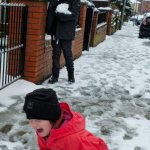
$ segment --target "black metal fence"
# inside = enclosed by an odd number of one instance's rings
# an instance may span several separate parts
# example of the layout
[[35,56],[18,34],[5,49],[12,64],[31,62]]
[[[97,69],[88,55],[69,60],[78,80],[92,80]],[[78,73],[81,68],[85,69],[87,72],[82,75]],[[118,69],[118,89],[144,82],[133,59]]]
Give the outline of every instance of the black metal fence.
[[1,89],[11,83],[18,79],[23,75],[24,65],[24,59],[25,53],[24,55],[25,45],[26,30],[27,22],[27,10],[28,10],[26,5],[18,3],[0,3],[0,89]]

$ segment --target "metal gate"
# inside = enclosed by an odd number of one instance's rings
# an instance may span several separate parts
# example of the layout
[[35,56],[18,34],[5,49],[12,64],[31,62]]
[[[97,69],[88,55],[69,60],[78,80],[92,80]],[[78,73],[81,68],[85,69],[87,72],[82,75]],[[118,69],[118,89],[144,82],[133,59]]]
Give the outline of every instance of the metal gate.
[[27,10],[28,10],[26,5],[19,3],[0,3],[0,89],[1,89],[15,81],[21,77],[22,77],[24,68],[25,48],[27,19]]
[[91,35],[92,29],[92,23],[94,11],[93,5],[92,7],[90,6],[87,7],[86,17],[85,26],[84,39],[83,46],[83,50],[87,50],[88,51],[89,50],[90,42]]

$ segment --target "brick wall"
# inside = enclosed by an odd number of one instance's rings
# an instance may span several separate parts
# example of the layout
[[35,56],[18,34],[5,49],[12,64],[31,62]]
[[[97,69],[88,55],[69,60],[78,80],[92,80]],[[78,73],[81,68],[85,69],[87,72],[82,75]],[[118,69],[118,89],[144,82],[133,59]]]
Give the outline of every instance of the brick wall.
[[94,37],[96,33],[96,29],[98,18],[98,13],[99,12],[95,11],[93,17],[92,25],[91,34],[90,42],[90,46],[94,46]]
[[[142,4],[139,6],[139,12],[141,12],[141,13],[150,12],[150,1],[143,1],[143,4]],[[141,5],[143,5],[141,6]],[[142,8],[141,7],[142,7]]]
[[98,17],[98,12],[94,12],[93,20],[92,25],[92,29],[90,42],[90,46],[94,47],[95,46],[99,44],[101,42],[105,40],[107,31],[107,23],[103,23],[98,25],[97,23]]
[[107,31],[107,23],[106,23],[102,24],[102,25],[97,27],[96,30],[96,32],[93,39],[93,43],[91,43],[92,45],[90,46],[96,46],[101,42],[105,40]]
[[87,7],[85,3],[82,3],[80,10],[79,23],[79,29],[77,29],[75,39],[73,42],[72,48],[73,52],[73,56],[75,60],[77,58],[82,54],[83,46],[84,35],[85,23],[86,15]]
[[150,12],[150,1],[144,1],[143,4],[143,13],[148,12]]

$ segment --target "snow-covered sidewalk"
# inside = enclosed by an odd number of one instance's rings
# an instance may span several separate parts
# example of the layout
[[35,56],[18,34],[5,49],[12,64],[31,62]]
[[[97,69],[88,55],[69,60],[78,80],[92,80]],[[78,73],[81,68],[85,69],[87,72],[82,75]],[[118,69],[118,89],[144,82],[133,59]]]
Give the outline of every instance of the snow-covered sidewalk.
[[107,36],[106,40],[94,48],[90,48],[89,52],[84,51],[82,56],[79,59],[75,60],[75,74],[76,82],[70,85],[67,81],[67,72],[65,68],[61,69],[59,82],[53,85],[47,84],[47,80],[40,85],[33,84],[24,80],[19,80],[6,88],[0,91],[0,150],[37,150],[33,144],[36,140],[32,130],[27,124],[25,120],[25,114],[22,113],[22,107],[25,94],[37,88],[43,87],[52,88],[57,91],[60,101],[67,101],[75,111],[79,111],[86,117],[87,125],[87,129],[89,130],[106,141],[110,150],[149,150],[150,136],[150,40],[146,39],[138,39],[138,27],[135,26],[130,22],[124,25],[121,31],[117,31],[113,36]]

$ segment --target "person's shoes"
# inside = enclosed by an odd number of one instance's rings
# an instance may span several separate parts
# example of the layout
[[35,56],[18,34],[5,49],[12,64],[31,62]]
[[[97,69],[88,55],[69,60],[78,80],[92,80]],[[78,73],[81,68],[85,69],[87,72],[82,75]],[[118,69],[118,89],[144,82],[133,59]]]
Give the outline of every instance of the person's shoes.
[[75,78],[71,78],[67,80],[70,81],[68,82],[75,83]]
[[68,77],[68,81],[72,83],[76,82],[75,81],[74,74],[69,74]]
[[53,84],[57,82],[58,82],[58,78],[52,77],[51,78],[48,82],[48,83]]

